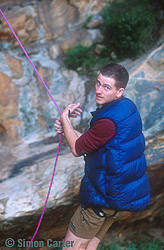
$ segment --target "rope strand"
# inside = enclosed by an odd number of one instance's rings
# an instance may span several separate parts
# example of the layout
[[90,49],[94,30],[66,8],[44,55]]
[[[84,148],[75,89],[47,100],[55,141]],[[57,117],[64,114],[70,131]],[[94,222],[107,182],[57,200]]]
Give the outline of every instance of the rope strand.
[[2,16],[6,22],[13,34],[20,46],[28,59],[34,69],[42,83],[46,89],[49,95],[55,104],[60,113],[62,113],[62,112],[54,99],[50,91],[44,81],[40,75],[38,71],[31,60],[28,54],[21,43],[19,39],[12,28],[8,21],[4,15],[1,9],[0,8],[0,12]]
[[[51,182],[50,183],[49,188],[45,202],[43,210],[41,215],[36,229],[31,239],[31,240],[30,244],[26,250],[28,250],[30,248],[31,244],[33,241],[38,231],[43,218],[44,214],[46,208],[50,193],[53,182],[54,177],[56,169],[58,159],[60,148],[61,143],[62,139],[62,133],[60,136],[58,147],[56,158],[54,166],[53,173],[51,178]],[[23,51],[34,69],[38,76],[48,93],[52,100],[55,104],[60,113],[62,113],[59,107],[53,97],[47,86],[37,70],[30,58],[28,54],[21,43],[19,39],[15,33],[11,26],[4,15],[1,9],[0,8],[0,12],[2,16],[6,22],[13,34]]]

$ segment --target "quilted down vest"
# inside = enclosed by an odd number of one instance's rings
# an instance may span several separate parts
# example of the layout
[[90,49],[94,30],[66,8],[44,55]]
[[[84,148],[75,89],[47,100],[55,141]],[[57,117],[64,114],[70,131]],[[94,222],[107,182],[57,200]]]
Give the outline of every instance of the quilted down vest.
[[138,211],[143,210],[148,204],[150,199],[149,190],[149,183],[145,173],[146,169],[146,160],[144,155],[145,141],[142,131],[142,124],[140,115],[134,103],[129,99],[122,96],[122,97],[91,113],[93,117],[90,124],[91,128],[97,120],[104,118],[109,118],[116,124],[116,133],[112,140],[108,141],[103,147],[85,156],[85,174],[82,180],[80,190],[80,197],[81,205],[85,207],[102,207],[117,210]]

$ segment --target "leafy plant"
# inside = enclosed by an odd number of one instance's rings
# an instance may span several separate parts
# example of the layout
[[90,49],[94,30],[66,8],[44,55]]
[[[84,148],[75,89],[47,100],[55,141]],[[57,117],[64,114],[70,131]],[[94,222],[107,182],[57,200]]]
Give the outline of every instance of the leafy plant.
[[85,72],[90,68],[91,64],[95,64],[95,57],[92,53],[92,48],[93,46],[86,47],[86,46],[79,45],[67,51],[67,57],[65,61],[66,64],[68,68],[74,69],[80,71],[82,67],[83,69],[84,73]]
[[[86,74],[90,76],[94,76],[101,67],[105,64],[113,62],[117,62],[124,59],[128,57],[135,57],[140,54],[144,52],[148,49],[158,40],[159,36],[159,29],[162,22],[158,17],[159,13],[162,9],[163,3],[162,5],[163,0],[156,0],[158,1],[150,0],[116,0],[111,2],[105,7],[101,13],[104,23],[100,25],[100,29],[103,35],[103,40],[92,45],[87,47],[85,46],[79,45],[67,51],[66,56],[65,62],[66,66],[70,69],[77,70],[81,74]],[[92,17],[90,16],[84,24],[85,27]]]
[[83,24],[83,28],[86,28],[88,23],[90,22],[93,16],[91,15],[90,15]]
[[164,250],[164,242],[163,244],[162,240],[154,238],[155,239],[151,239],[153,240],[147,239],[142,237],[142,238],[138,240],[135,239],[131,242],[126,241],[119,243],[116,244],[115,242],[111,243],[107,246],[106,246],[102,243],[99,245],[98,250],[132,250]]
[[110,46],[114,51],[119,58],[130,57],[134,56],[146,50],[154,40],[152,36],[152,32],[156,22],[154,13],[151,6],[148,2],[148,0],[142,0],[144,1],[136,0],[129,0],[125,2],[121,1],[114,1],[111,5],[107,5],[102,12],[102,16],[104,21],[104,23],[101,27],[104,38],[104,44]]
[[109,56],[110,50],[107,48],[103,46],[103,47],[97,54],[96,49],[97,44],[94,44],[88,47],[80,45],[77,46],[67,51],[67,55],[65,61],[66,66],[71,69],[76,70],[80,73],[82,74],[86,74],[92,76],[95,74],[101,65],[103,65],[107,63],[109,63]]

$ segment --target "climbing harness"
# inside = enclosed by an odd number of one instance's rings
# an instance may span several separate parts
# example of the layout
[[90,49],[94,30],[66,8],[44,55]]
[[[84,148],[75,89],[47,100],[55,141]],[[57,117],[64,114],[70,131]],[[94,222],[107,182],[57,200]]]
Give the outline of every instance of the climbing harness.
[[[47,204],[51,189],[53,182],[54,177],[56,169],[57,162],[59,154],[62,137],[62,134],[60,134],[60,137],[58,147],[56,158],[53,171],[51,180],[48,191],[44,206],[43,210],[41,215],[36,229],[31,239],[31,241],[27,249],[25,250],[28,250],[30,248],[31,244],[33,241],[39,229],[41,222],[43,218],[44,214]],[[30,58],[20,41],[14,31],[10,25],[8,21],[4,15],[1,9],[0,8],[0,12],[2,16],[6,22],[13,34],[23,51],[31,64],[38,76],[48,93],[52,100],[55,104],[60,113],[62,113],[59,107],[53,97],[51,93],[36,68],[32,62]]]

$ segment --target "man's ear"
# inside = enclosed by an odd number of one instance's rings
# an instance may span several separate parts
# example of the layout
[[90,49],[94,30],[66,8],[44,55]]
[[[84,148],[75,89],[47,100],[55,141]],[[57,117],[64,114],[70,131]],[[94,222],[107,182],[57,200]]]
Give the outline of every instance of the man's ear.
[[119,90],[117,92],[117,98],[120,98],[123,94],[125,89],[123,88],[119,88]]

